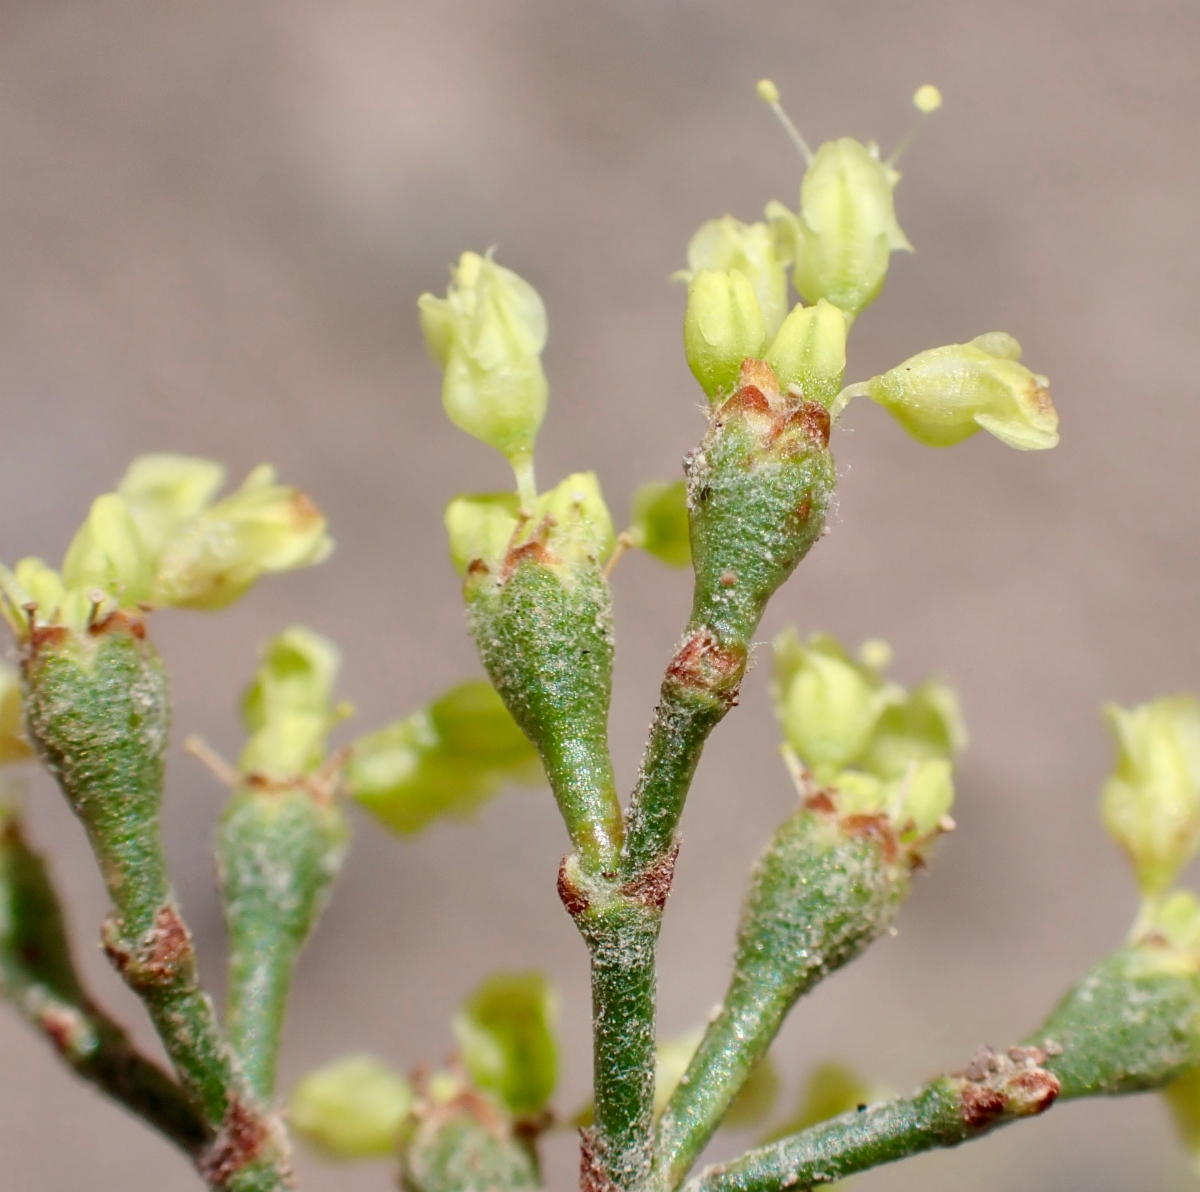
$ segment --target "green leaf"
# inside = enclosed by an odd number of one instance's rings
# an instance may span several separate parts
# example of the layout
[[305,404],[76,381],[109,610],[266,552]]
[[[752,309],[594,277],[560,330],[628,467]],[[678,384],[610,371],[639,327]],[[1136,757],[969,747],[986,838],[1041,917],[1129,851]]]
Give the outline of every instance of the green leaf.
[[352,1054],[340,1058],[307,1075],[294,1089],[289,1102],[288,1121],[297,1134],[332,1156],[349,1159],[390,1155],[397,1149],[399,1128],[414,1106],[415,1096],[409,1082],[370,1054]]
[[479,1088],[496,1095],[515,1116],[531,1116],[543,1109],[554,1091],[558,1073],[559,1057],[553,1027],[557,1017],[557,997],[543,975],[537,972],[493,974],[473,992],[454,1019],[454,1029],[468,1073]]
[[691,563],[690,535],[685,481],[648,483],[638,489],[633,497],[632,522],[629,533],[635,545],[672,567],[685,567]]
[[345,776],[350,795],[391,829],[405,835],[416,833],[440,817],[466,818],[508,783],[537,784],[544,780],[536,753],[489,683],[479,680],[460,684],[423,709],[354,743]]

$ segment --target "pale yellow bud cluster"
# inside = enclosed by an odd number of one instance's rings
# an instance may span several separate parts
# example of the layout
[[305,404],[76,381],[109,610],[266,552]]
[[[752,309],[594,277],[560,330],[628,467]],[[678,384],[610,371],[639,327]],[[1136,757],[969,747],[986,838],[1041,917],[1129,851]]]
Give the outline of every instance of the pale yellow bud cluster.
[[[767,204],[764,221],[747,225],[729,216],[703,224],[688,246],[688,270],[676,275],[690,281],[683,337],[689,366],[711,401],[717,405],[735,388],[743,360],[763,359],[773,368],[782,389],[825,404],[835,419],[853,396],[866,395],[885,407],[911,435],[927,445],[949,446],[983,428],[1010,446],[1024,450],[1046,449],[1058,443],[1058,422],[1045,379],[1019,363],[1020,347],[1011,336],[994,331],[969,342],[926,351],[880,376],[837,392],[844,372],[847,330],[856,317],[879,293],[893,252],[913,250],[895,215],[894,192],[900,176],[894,165],[924,119],[942,105],[939,89],[926,83],[912,97],[918,120],[891,155],[883,161],[877,145],[843,137],[820,145],[814,153],[779,104],[779,90],[771,80],[760,80],[757,94],[773,109],[807,164],[796,212],[777,200]],[[788,268],[802,303],[785,316]]]
[[265,464],[253,470],[239,491],[213,502],[225,476],[222,467],[210,461],[174,455],[148,455],[134,461],[115,492],[98,497],[66,553],[60,573],[35,557],[21,559],[12,572],[0,567],[0,587],[4,615],[19,638],[28,638],[34,624],[80,629],[115,609],[166,606],[219,609],[240,597],[263,575],[320,563],[332,550],[324,516],[300,490],[277,483],[274,469]]
[[929,680],[909,692],[881,674],[892,654],[884,642],[865,642],[857,660],[851,659],[833,638],[816,634],[803,644],[790,628],[776,639],[772,692],[789,753],[805,782],[838,788],[842,810],[851,813],[885,812],[897,827],[921,839],[938,831],[953,802],[952,757],[965,746],[965,731],[954,692],[943,684]]
[[[772,107],[807,163],[797,212],[774,200],[766,206],[765,220],[747,225],[729,216],[703,224],[688,246],[688,270],[676,275],[690,281],[684,336],[688,364],[713,403],[732,391],[744,359],[765,357],[775,370],[783,390],[796,386],[805,398],[831,404],[844,369],[847,325],[880,291],[892,251],[912,249],[894,215],[893,192],[899,177],[891,161],[880,162],[878,148],[846,138],[824,144],[814,154],[780,106],[778,87],[766,78],[758,83],[758,95]],[[920,112],[929,112],[941,102],[935,88],[925,87],[913,99]],[[801,305],[788,314],[788,268],[798,294],[818,316],[806,316]]]
[[332,727],[351,712],[349,705],[333,703],[333,687],[342,660],[336,647],[328,638],[296,625],[271,639],[264,647],[262,661],[242,701],[242,716],[249,738],[239,760],[240,771],[283,781],[315,771],[325,759],[327,735]]
[[1106,828],[1131,859],[1141,892],[1148,900],[1162,897],[1200,845],[1200,703],[1191,695],[1160,699],[1128,709],[1111,705],[1105,710],[1117,741],[1118,755],[1115,768],[1102,793],[1101,812]]
[[491,572],[498,572],[511,553],[530,543],[538,543],[543,562],[568,576],[576,564],[585,559],[601,565],[612,554],[616,541],[614,526],[594,472],[572,474],[552,489],[538,497],[532,514],[521,512],[516,494],[486,494],[456,497],[447,507],[445,517],[452,559],[459,573],[465,575],[474,566],[481,566]]

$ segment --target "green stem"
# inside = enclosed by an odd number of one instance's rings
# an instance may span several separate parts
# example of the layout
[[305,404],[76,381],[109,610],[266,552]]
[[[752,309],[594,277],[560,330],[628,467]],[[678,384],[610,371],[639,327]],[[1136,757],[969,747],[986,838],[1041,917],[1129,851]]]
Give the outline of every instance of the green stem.
[[1200,975],[1195,957],[1179,952],[1159,936],[1121,949],[1101,961],[1066,995],[1042,1027],[1027,1043],[999,1056],[985,1048],[962,1073],[935,1078],[914,1095],[846,1114],[704,1171],[686,1185],[686,1192],[778,1192],[811,1188],[930,1149],[952,1147],[1019,1118],[1042,1113],[1056,1101],[1163,1089],[1200,1063]]
[[1015,1119],[1014,1115],[1002,1113],[986,1121],[975,1123],[964,1113],[960,1082],[941,1077],[927,1085],[915,1095],[841,1115],[800,1134],[750,1152],[727,1164],[707,1168],[686,1185],[686,1192],[780,1192],[784,1189],[802,1190],[833,1183],[853,1174],[936,1148],[952,1147]]
[[[199,986],[195,950],[171,889],[159,832],[169,708],[166,673],[137,620],[119,617],[84,634],[57,633],[32,647],[23,668],[26,716],[30,735],[85,829],[113,904],[104,928],[105,950],[128,985],[141,998],[190,1100],[216,1135],[217,1156],[207,1155],[201,1162],[213,1187],[230,1188],[256,1167],[270,1167],[274,1181],[261,1186],[284,1189],[288,1177],[286,1160],[275,1143],[275,1132],[244,1086],[218,1025],[212,1002]],[[254,1138],[260,1150],[244,1143]]]
[[641,905],[620,900],[599,914],[595,923],[584,928],[591,955],[594,1065],[594,1135],[596,1155],[616,1188],[631,1189],[642,1187],[650,1171],[654,1091],[656,1000],[655,961],[661,914]]
[[638,780],[627,814],[622,866],[627,879],[653,866],[671,849],[683,808],[706,739],[736,700],[755,633],[768,602],[819,537],[836,477],[827,447],[829,424],[824,408],[809,403],[783,410],[768,429],[744,412],[745,391],[740,390],[713,414],[708,434],[688,462],[688,505],[695,584],[692,611],[682,643],[668,667]]
[[213,1133],[193,1108],[178,1084],[134,1048],[123,1029],[97,1006],[83,988],[72,958],[61,908],[42,859],[25,845],[14,817],[0,820],[0,992],[49,1040],[78,1075],[136,1114],[195,1160]]
[[[622,855],[622,870],[628,878],[645,871],[670,849],[706,740],[733,704],[729,694],[707,690],[698,685],[680,681],[675,674],[679,657],[678,653],[661,688],[660,698],[636,784],[626,817],[625,846]],[[744,660],[740,666],[733,665],[730,680],[734,690],[744,668]],[[684,648],[696,638],[689,633]]]

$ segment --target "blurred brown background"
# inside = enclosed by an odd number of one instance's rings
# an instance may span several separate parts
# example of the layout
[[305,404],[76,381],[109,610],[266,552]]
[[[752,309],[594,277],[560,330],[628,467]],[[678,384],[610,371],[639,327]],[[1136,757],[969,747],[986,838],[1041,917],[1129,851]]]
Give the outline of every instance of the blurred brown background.
[[[233,706],[263,636],[299,619],[339,641],[361,732],[477,672],[439,522],[450,495],[507,484],[502,460],[448,425],[417,330],[414,303],[464,247],[489,247],[540,287],[550,309],[552,405],[538,455],[541,480],[596,466],[618,517],[638,482],[673,475],[703,426],[679,342],[683,291],[667,282],[697,224],[726,210],[751,220],[774,195],[793,203],[801,166],[752,87],[770,74],[808,138],[901,136],[915,85],[935,80],[948,101],[908,155],[897,208],[918,255],[896,258],[882,299],[855,327],[849,378],[861,379],[920,349],[1004,327],[1052,382],[1065,433],[1057,452],[1023,456],[982,435],[947,453],[920,448],[869,403],[854,407],[834,440],[843,477],[834,530],[772,606],[762,639],[784,624],[893,641],[901,680],[939,671],[959,684],[972,733],[955,814],[960,824],[904,912],[900,932],[803,1004],[774,1047],[792,1097],[811,1062],[841,1056],[897,1090],[1030,1030],[1072,978],[1120,939],[1133,912],[1132,881],[1096,823],[1095,798],[1112,753],[1098,705],[1200,686],[1197,324],[1200,10],[1182,0],[841,0],[604,0],[75,2],[5,0],[0,14],[0,556],[60,555],[89,503],[142,450],[180,450],[224,459],[235,477],[268,458],[327,509],[340,546],[327,567],[270,582],[224,616],[161,614],[153,628],[176,676],[178,737],[197,730],[229,756],[240,746]],[[403,1067],[447,1053],[450,1008],[490,968],[543,966],[561,987],[567,1056],[560,1105],[574,1108],[588,1085],[586,954],[553,892],[565,836],[547,795],[516,792],[496,801],[473,827],[444,826],[405,842],[361,821],[353,860],[303,965],[287,1031],[284,1083],[346,1049],[372,1048]],[[669,1034],[699,1021],[721,993],[746,866],[790,804],[760,666],[703,763],[685,822],[686,843],[664,933],[660,1026]],[[42,1042],[0,1014],[0,1190],[146,1192],[198,1186],[170,1149],[61,1070]],[[1069,1106],[983,1142],[862,1177],[862,1189],[1111,1192],[1187,1186],[1161,1104],[1145,1099]],[[614,753],[629,786],[662,668],[686,612],[688,581],[639,556],[620,567]],[[166,825],[178,886],[212,984],[220,981],[222,931],[206,847],[223,795],[195,762],[175,752]],[[49,782],[35,777],[27,795],[33,827],[70,896],[78,943],[105,999],[145,1028],[93,946],[104,903],[80,834]],[[301,1188],[348,1192],[391,1186],[386,1164],[338,1168],[301,1154]],[[574,1183],[572,1142],[551,1144],[551,1186]]]

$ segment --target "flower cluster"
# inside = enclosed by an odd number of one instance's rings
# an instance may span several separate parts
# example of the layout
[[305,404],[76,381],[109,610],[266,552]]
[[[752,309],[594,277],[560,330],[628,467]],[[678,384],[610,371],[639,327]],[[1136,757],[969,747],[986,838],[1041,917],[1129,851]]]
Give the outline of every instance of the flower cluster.
[[857,660],[850,658],[834,638],[815,634],[804,644],[790,628],[776,639],[772,694],[785,737],[785,754],[795,773],[811,785],[837,788],[842,813],[886,813],[898,830],[917,841],[942,829],[954,799],[951,759],[966,746],[966,733],[955,692],[943,683],[929,679],[909,692],[882,674],[891,658],[891,648],[877,639],[864,644]]
[[21,559],[12,571],[0,567],[0,607],[18,639],[27,640],[34,624],[78,630],[117,609],[169,606],[214,610],[238,600],[264,574],[282,572],[322,562],[332,550],[324,516],[302,491],[278,483],[274,469],[266,464],[254,469],[238,491],[221,500],[214,500],[224,481],[224,469],[209,460],[159,453],[135,459],[115,491],[98,497],[69,547],[59,571],[34,556]]

